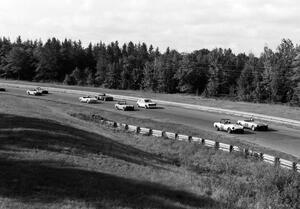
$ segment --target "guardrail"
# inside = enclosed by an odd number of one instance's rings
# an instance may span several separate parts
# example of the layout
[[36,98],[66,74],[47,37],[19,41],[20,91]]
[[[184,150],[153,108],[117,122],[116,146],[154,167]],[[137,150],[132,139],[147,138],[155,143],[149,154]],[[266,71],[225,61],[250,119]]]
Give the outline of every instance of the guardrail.
[[300,164],[298,163],[283,159],[267,154],[259,152],[254,150],[242,148],[235,145],[232,145],[216,141],[210,139],[206,139],[199,137],[192,136],[165,131],[142,127],[132,125],[108,120],[98,115],[92,115],[92,120],[97,120],[101,123],[111,127],[118,128],[127,131],[131,133],[140,134],[150,136],[159,137],[167,139],[182,141],[187,143],[191,143],[200,144],[207,147],[231,153],[234,152],[242,153],[246,157],[253,157],[257,159],[272,165],[281,167],[282,168],[289,169],[300,173]]

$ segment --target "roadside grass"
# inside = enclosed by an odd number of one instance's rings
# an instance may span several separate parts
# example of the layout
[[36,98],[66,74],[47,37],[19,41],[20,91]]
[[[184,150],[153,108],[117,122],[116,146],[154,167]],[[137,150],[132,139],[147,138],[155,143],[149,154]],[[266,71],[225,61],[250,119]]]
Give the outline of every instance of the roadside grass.
[[49,120],[6,114],[1,114],[0,132],[0,200],[2,208],[147,208],[151,209],[158,208],[172,209],[193,208],[286,208],[297,209],[299,205],[300,179],[299,174],[287,170],[279,169],[251,159],[246,159],[238,154],[233,155],[196,145],[174,141],[129,134],[129,133],[114,131],[119,138],[110,139],[102,136]]
[[19,84],[36,85],[36,86],[64,88],[69,89],[90,91],[99,92],[104,92],[112,94],[118,94],[130,96],[140,97],[144,97],[161,100],[186,103],[226,109],[233,110],[242,111],[267,115],[292,119],[299,120],[300,116],[300,107],[292,107],[287,105],[281,104],[271,104],[257,103],[243,102],[231,101],[221,98],[219,99],[205,98],[198,96],[187,94],[170,94],[156,93],[144,91],[122,90],[105,89],[98,87],[76,86],[71,86],[65,85],[58,83],[50,83],[28,82],[24,81],[8,80],[0,79],[0,82],[6,83],[4,82]]
[[8,100],[0,100],[0,208],[90,208],[125,209],[132,208],[149,208],[181,209],[208,208],[216,209],[223,208],[243,209],[258,208],[285,208],[298,209],[300,202],[300,179],[299,174],[286,170],[275,168],[267,164],[251,159],[246,159],[238,154],[230,154],[198,145],[152,137],[137,135],[99,125],[93,121],[79,119],[68,115],[71,111],[90,113],[91,110],[73,105],[61,105],[49,101],[45,102],[7,96]]
[[185,178],[193,185],[191,189],[198,192],[202,193],[223,204],[219,208],[298,208],[300,205],[300,174],[283,169],[277,168],[252,158],[245,159],[243,155],[238,153],[229,154],[225,152],[219,151],[199,145],[151,137],[144,136],[123,132],[128,135],[128,139],[134,138],[136,140],[127,140],[123,142],[147,151],[172,160],[173,165],[185,168]]
[[[91,133],[57,123],[53,121],[6,114],[1,114],[0,153],[0,198],[5,198],[8,203],[1,207],[6,208],[15,201],[22,208],[26,207],[31,208],[31,204],[44,205],[54,207],[68,206],[69,201],[75,204],[73,208],[79,208],[77,202],[88,205],[92,208],[179,208],[204,208],[217,205],[210,197],[200,195],[178,188],[162,184],[168,182],[167,174],[175,172],[170,167],[170,160],[161,156],[109,139],[97,134]],[[150,176],[154,177],[153,181],[147,181]],[[157,181],[155,175],[162,176]]]

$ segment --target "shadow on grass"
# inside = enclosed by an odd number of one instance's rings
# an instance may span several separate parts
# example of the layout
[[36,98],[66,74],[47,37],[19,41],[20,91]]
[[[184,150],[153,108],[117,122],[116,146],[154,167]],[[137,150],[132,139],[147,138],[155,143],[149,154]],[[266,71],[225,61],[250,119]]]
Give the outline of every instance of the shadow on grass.
[[258,129],[254,131],[250,129],[246,129],[245,128],[245,133],[246,131],[247,130],[248,133],[255,134],[257,132],[277,132],[278,130],[272,128],[268,128],[267,130],[262,129]]
[[166,108],[159,106],[155,106],[157,107],[153,107],[146,109],[148,108],[139,107],[136,109],[141,109],[142,111],[142,109],[150,111],[153,110],[160,109],[164,109]]
[[158,163],[169,163],[169,161],[158,156],[114,141],[99,135],[63,125],[51,120],[32,118],[6,114],[0,114],[0,196],[15,199],[29,203],[48,203],[57,204],[65,200],[76,200],[85,202],[91,204],[97,208],[127,207],[132,208],[146,208],[181,209],[189,207],[202,208],[215,207],[218,203],[209,198],[195,195],[185,191],[177,190],[171,188],[160,184],[150,182],[135,180],[109,174],[76,168],[72,165],[68,165],[63,161],[49,161],[45,155],[45,160],[36,161],[38,160],[15,159],[14,154],[6,155],[5,151],[12,152],[14,148],[23,148],[54,151],[60,153],[64,147],[76,148],[84,153],[99,153],[103,154],[137,164],[153,166]]
[[258,130],[256,131],[263,132],[278,132],[278,130],[271,128],[266,129],[268,130]]
[[75,148],[76,152],[83,153],[103,154],[106,155],[133,163],[141,165],[157,167],[156,163],[163,164],[172,164],[172,160],[162,158],[161,156],[146,152],[118,142],[97,134],[74,128],[70,126],[63,125],[57,122],[49,120],[19,116],[7,114],[0,114],[0,150],[6,149],[10,146],[22,148],[46,150],[50,151],[59,152],[67,150],[71,150]]
[[154,108],[152,109],[165,109],[165,108],[161,106],[158,106]]
[[51,162],[51,166],[47,166],[46,163],[39,161],[28,161],[4,159],[0,159],[0,196],[10,198],[14,198],[26,203],[51,203],[58,204],[65,200],[73,200],[82,201],[93,205],[97,208],[103,208],[108,205],[112,208],[116,207],[145,208],[182,209],[188,207],[205,208],[214,207],[218,204],[210,198],[199,196],[183,191],[175,190],[160,184],[148,182],[129,179],[108,174],[69,167],[55,167],[55,163]]
[[247,135],[256,134],[254,133],[249,130],[245,130],[244,128],[244,133],[243,134]]

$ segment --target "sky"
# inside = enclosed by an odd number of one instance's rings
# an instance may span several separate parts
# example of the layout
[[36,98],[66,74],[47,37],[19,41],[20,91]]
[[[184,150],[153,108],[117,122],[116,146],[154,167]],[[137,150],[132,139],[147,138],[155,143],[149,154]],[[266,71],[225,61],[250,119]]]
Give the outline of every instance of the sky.
[[73,40],[81,40],[86,46],[89,42],[96,43],[101,41],[108,43],[118,40],[121,45],[130,41],[136,43],[141,42],[158,47],[163,53],[168,46],[181,52],[191,52],[195,50],[206,48],[211,50],[217,47],[230,48],[236,53],[252,53],[259,55],[265,46],[275,50],[283,38],[290,38],[296,46],[300,41],[300,0],[295,0],[0,0],[0,35],[15,40],[19,34],[23,40],[30,39],[40,39],[44,41],[49,38],[56,37],[60,39],[69,38]]

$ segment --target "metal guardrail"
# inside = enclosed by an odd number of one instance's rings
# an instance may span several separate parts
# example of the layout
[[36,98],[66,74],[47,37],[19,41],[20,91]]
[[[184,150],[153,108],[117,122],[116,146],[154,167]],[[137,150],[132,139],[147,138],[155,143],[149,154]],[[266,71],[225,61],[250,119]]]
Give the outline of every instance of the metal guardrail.
[[188,143],[194,143],[203,145],[207,147],[231,153],[232,152],[238,152],[243,154],[246,156],[253,157],[257,159],[272,165],[291,170],[295,171],[300,173],[300,164],[298,163],[283,159],[267,154],[259,152],[252,150],[242,148],[237,146],[219,142],[210,139],[206,139],[198,137],[185,135],[172,132],[141,127],[136,126],[123,123],[120,123],[113,121],[108,120],[99,116],[93,115],[93,118],[100,118],[102,123],[115,128],[119,128],[126,131],[133,133],[145,135],[150,136],[158,137],[181,141]]
[[159,137],[163,137],[163,131],[159,130],[152,130],[151,134],[152,132],[152,136]]

